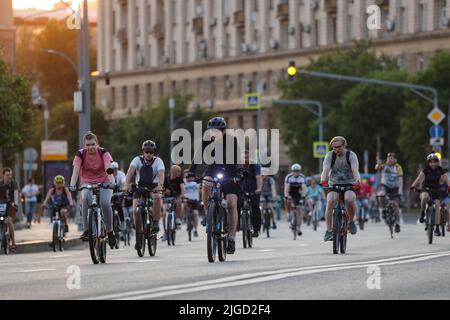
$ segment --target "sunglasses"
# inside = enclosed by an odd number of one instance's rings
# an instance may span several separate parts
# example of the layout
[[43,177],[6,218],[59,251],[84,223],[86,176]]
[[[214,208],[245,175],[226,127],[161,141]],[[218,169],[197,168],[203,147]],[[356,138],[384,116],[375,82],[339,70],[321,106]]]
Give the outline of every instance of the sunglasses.
[[144,153],[147,154],[154,154],[154,151],[150,150],[144,150]]
[[331,148],[335,149],[339,149],[343,147],[343,145],[338,145],[340,146],[334,146]]

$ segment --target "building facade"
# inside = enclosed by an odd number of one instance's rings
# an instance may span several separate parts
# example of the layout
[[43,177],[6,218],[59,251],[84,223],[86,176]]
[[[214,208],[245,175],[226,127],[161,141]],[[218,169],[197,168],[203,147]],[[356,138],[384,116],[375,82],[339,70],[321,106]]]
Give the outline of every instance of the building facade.
[[12,0],[0,0],[0,53],[5,61],[10,64],[13,64],[14,50],[14,37],[15,29],[13,19]]
[[[354,45],[354,40],[372,39],[377,52],[395,56],[399,64],[407,70],[414,71],[422,69],[435,51],[450,50],[450,0],[98,0],[98,70],[101,74],[96,83],[96,103],[115,119],[126,117],[135,114],[144,106],[156,102],[162,97],[176,90],[193,95],[192,108],[204,108],[224,115],[232,127],[257,128],[257,117],[255,111],[244,111],[244,93],[260,91],[263,95],[263,114],[277,94],[276,82],[286,75],[287,62],[294,59],[298,65],[304,65],[314,58],[324,53]],[[369,16],[366,12],[369,5],[379,6],[382,25],[379,30],[369,30],[366,23]],[[262,116],[261,128],[267,126],[267,116]],[[110,79],[109,86],[104,80],[106,73]]]

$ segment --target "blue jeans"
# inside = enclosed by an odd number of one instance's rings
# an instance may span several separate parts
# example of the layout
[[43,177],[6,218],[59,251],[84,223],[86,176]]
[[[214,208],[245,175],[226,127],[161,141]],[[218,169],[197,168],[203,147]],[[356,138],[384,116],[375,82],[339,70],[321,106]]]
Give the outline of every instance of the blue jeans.
[[27,217],[27,223],[31,223],[33,218],[34,213],[36,208],[36,201],[26,201],[25,204],[25,210]]

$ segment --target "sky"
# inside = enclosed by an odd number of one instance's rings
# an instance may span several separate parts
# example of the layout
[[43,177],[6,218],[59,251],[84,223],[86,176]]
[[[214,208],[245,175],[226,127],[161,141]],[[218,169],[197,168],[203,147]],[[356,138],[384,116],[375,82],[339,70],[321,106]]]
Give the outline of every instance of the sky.
[[[13,0],[13,9],[26,9],[33,8],[45,10],[49,10],[53,9],[54,4],[59,2],[59,0]],[[70,0],[66,0],[65,2],[71,2]]]

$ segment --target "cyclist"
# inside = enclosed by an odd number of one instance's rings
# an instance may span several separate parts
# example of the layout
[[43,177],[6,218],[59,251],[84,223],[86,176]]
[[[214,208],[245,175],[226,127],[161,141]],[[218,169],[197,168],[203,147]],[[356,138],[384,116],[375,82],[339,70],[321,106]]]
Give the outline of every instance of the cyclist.
[[[357,219],[364,219],[364,223],[368,221],[369,207],[369,199],[371,195],[372,190],[370,184],[369,184],[367,179],[363,179],[362,182],[361,186],[362,187],[357,190],[357,204],[358,206]],[[361,216],[360,217],[359,212],[361,212]]]
[[197,232],[198,224],[198,214],[199,214],[198,210],[200,198],[200,186],[197,182],[194,174],[188,172],[186,175],[185,190],[185,194],[184,196],[188,201],[185,207],[185,214],[188,210],[192,210],[194,214],[193,217],[193,221],[194,237],[198,237],[198,230]]
[[[61,215],[61,220],[64,224],[64,234],[69,232],[68,222],[67,220],[69,209],[73,206],[73,202],[71,194],[69,190],[65,185],[65,178],[61,175],[57,175],[54,179],[52,188],[50,188],[43,203],[43,208],[47,208],[50,202],[53,206],[57,205],[61,207],[60,213]],[[55,212],[52,212],[52,217],[54,216]]]
[[278,228],[277,227],[274,217],[275,208],[273,202],[277,198],[276,185],[274,178],[270,176],[267,168],[262,168],[261,171],[262,178],[262,182],[260,202],[263,202],[264,205],[271,209],[272,215],[271,219],[273,220],[272,227],[274,229]]
[[19,200],[19,193],[18,186],[15,180],[13,180],[13,173],[12,169],[8,167],[4,167],[2,173],[3,176],[0,182],[0,202],[7,203],[7,225],[11,239],[12,244],[11,246],[11,250],[14,251],[16,250],[16,245],[14,233],[14,221],[16,214],[18,206]]
[[[113,170],[113,174],[116,186],[115,190],[114,191],[116,192],[123,189],[123,187],[125,183],[125,179],[126,175],[123,171],[119,170],[119,164],[115,161],[111,163],[111,167]],[[118,213],[121,224],[123,224],[124,220],[124,216],[123,203],[122,199],[114,195],[113,194],[111,201],[114,209],[114,205]]]
[[[160,193],[162,190],[164,182],[165,167],[162,159],[156,156],[157,146],[155,142],[151,140],[147,140],[143,142],[141,147],[142,155],[135,157],[132,161],[127,172],[124,190],[129,190],[132,177],[136,174],[135,182],[140,187],[148,188],[154,191],[159,191],[156,193],[151,193],[151,197],[153,198],[153,233],[158,233],[160,229],[159,226],[159,221],[161,214],[162,206]],[[136,192],[133,197],[133,223],[135,226],[136,218],[136,211],[141,195]]]
[[261,227],[261,213],[259,205],[260,203],[260,195],[262,186],[261,167],[258,163],[252,163],[249,150],[245,150],[244,155],[244,171],[246,172],[246,176],[241,183],[241,187],[243,192],[253,194],[250,198],[251,204],[251,217],[253,228],[253,237],[258,237]]
[[[97,136],[93,133],[89,131],[83,137],[85,147],[77,152],[73,162],[73,170],[69,191],[75,191],[78,180],[80,179],[80,184],[92,184],[105,183],[114,184],[114,177],[105,173],[111,166],[112,158],[109,152],[105,149],[99,146]],[[108,241],[111,248],[115,246],[116,241],[113,231],[113,225],[111,202],[112,190],[108,189],[100,189],[100,206],[104,214],[108,237]],[[84,241],[88,241],[88,212],[92,196],[90,190],[84,189],[81,194],[82,214],[83,217],[84,231],[80,238]]]
[[400,214],[399,206],[400,198],[403,194],[403,171],[402,167],[398,164],[395,153],[392,152],[387,154],[387,159],[385,164],[380,161],[376,164],[375,170],[381,173],[381,184],[377,194],[382,210],[383,215],[383,219],[386,219],[386,195],[391,195],[394,202],[394,210],[396,218],[395,232],[398,233],[400,232],[399,218]]
[[164,180],[164,187],[166,196],[176,198],[175,202],[175,206],[176,224],[178,230],[182,223],[183,212],[182,207],[182,198],[185,193],[185,186],[184,181],[182,175],[182,171],[181,167],[177,165],[173,165],[170,169],[169,173]]
[[303,209],[301,205],[301,200],[305,198],[307,190],[306,181],[305,176],[301,172],[302,168],[301,165],[296,163],[291,168],[291,172],[285,178],[284,196],[287,201],[287,208],[295,207],[295,211],[297,220],[297,233],[300,237],[302,234],[301,229],[301,225],[303,217]]
[[[327,187],[329,182],[330,187],[337,186],[347,186],[352,185],[356,188],[358,188],[361,180],[359,172],[359,164],[357,156],[354,152],[347,150],[347,140],[341,136],[336,136],[331,140],[330,145],[333,150],[327,153],[323,165],[323,171],[321,177],[321,184],[323,187]],[[339,194],[336,192],[329,192],[327,196],[326,219],[327,230],[324,237],[324,241],[332,241],[333,237],[332,228],[332,216],[335,205],[339,200]],[[350,218],[349,228],[352,235],[356,234],[357,232],[356,226],[354,221],[356,209],[356,195],[354,191],[347,191],[345,194],[345,201]]]
[[444,184],[449,187],[450,183],[445,171],[439,164],[439,157],[434,153],[427,156],[427,160],[428,164],[425,169],[421,172],[413,183],[411,189],[415,190],[421,183],[424,188],[428,188],[432,191],[438,191],[430,193],[426,191],[421,192],[420,196],[421,204],[421,213],[420,222],[424,224],[426,215],[425,208],[431,195],[436,205],[436,210],[435,227],[436,225],[435,233],[436,237],[441,235],[439,228],[440,222],[440,203],[441,195],[446,194],[446,190],[441,187]]
[[321,210],[321,199],[325,199],[325,194],[322,188],[318,184],[316,180],[312,179],[306,193],[306,200],[310,214],[311,216],[314,204],[317,209],[318,212],[322,211]]
[[[225,132],[227,125],[225,119],[221,117],[216,117],[209,120],[207,127],[210,137],[210,141],[203,141],[201,148],[195,152],[194,160],[189,169],[190,172],[195,174],[200,159],[203,159],[203,151],[214,142],[219,152],[216,156],[214,149],[211,153],[211,161],[203,175],[205,179],[210,180],[215,177],[220,173],[224,175],[224,180],[228,180],[228,183],[222,185],[222,191],[227,202],[229,235],[227,249],[227,254],[234,254],[235,250],[235,239],[237,227],[238,217],[237,205],[238,197],[241,191],[236,179],[241,179],[243,170],[240,158],[240,148],[238,144],[237,138]],[[203,181],[202,192],[202,199],[206,209],[211,191],[212,187],[211,182]],[[232,158],[231,161],[227,162],[227,158]],[[223,150],[219,149],[222,146]]]

